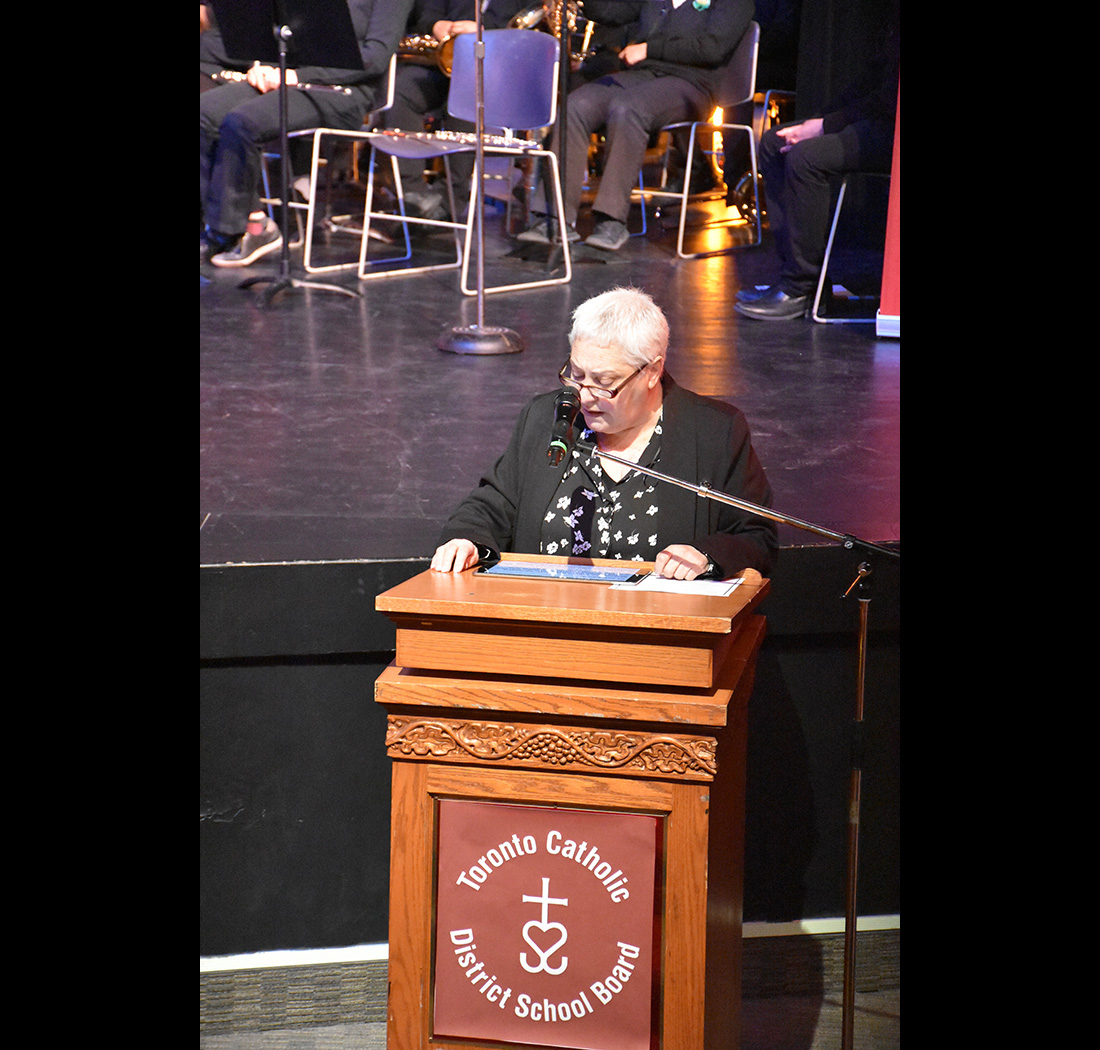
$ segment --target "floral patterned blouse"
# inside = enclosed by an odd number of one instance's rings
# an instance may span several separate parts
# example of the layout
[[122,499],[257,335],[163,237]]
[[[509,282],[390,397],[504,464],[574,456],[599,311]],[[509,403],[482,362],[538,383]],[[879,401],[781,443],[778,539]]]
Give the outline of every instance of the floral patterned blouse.
[[[583,452],[574,448],[571,461],[545,513],[541,530],[540,553],[652,562],[661,548],[658,541],[659,506],[656,480],[632,468],[619,483],[605,473],[595,452]],[[659,419],[650,440],[638,461],[640,465],[654,468],[659,459],[663,422]],[[581,439],[591,442],[596,436],[585,428]]]

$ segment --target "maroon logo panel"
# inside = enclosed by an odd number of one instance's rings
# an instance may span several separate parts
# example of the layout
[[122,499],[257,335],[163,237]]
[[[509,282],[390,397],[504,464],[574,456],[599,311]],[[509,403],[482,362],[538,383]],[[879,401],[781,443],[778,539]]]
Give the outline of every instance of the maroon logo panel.
[[661,823],[659,817],[636,814],[444,800],[439,802],[434,1023],[434,1035],[580,1050],[649,1050],[651,1039],[655,874]]

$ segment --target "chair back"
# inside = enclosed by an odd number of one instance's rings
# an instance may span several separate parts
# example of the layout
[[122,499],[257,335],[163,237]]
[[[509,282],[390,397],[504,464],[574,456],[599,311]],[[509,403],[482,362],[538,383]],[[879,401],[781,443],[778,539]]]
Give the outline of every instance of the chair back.
[[364,126],[374,127],[382,114],[393,106],[395,99],[397,57],[396,52],[390,60],[385,79],[386,92],[384,101],[368,114],[364,121]]
[[398,60],[396,52],[391,58],[388,67],[386,77],[386,95],[385,100],[378,108],[376,112],[380,113],[390,109],[393,105],[395,100],[396,78],[396,73],[398,65]]
[[[552,125],[556,118],[560,46],[556,38],[550,34],[519,29],[484,30],[483,97],[485,126],[515,130],[531,130]],[[448,103],[449,114],[460,119],[477,123],[475,46],[477,34],[465,33],[455,37]]]
[[755,21],[751,21],[728,62],[720,86],[717,101],[718,106],[725,110],[743,103],[751,102],[755,93],[755,84],[760,35],[760,25]]

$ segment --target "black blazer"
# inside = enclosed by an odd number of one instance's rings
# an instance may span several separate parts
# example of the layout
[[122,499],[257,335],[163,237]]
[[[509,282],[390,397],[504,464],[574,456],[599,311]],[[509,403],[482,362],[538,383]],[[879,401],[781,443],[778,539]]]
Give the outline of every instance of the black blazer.
[[719,92],[724,71],[734,51],[750,24],[755,10],[753,0],[701,0],[699,9],[689,0],[676,9],[669,0],[663,4],[655,0],[586,0],[583,14],[599,25],[624,27],[627,42],[647,42],[647,58],[634,68],[682,78],[715,98]]
[[[440,542],[462,537],[499,552],[538,553],[542,519],[568,465],[568,458],[556,469],[548,465],[547,448],[551,432],[556,390],[534,397],[521,412],[507,449],[473,492],[461,503],[444,527]],[[772,491],[752,444],[748,424],[739,408],[680,388],[666,372],[664,379],[664,405],[659,472],[693,484],[703,485],[763,507],[771,506]],[[750,566],[767,576],[779,549],[776,523],[660,481],[666,490],[661,493],[660,530],[663,544],[688,543],[707,554],[728,575]]]

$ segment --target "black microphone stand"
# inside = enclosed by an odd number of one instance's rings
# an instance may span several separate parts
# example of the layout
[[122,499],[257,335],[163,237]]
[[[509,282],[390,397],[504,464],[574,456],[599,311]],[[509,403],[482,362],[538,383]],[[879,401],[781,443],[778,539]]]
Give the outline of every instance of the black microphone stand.
[[[852,728],[845,925],[844,966],[842,1006],[842,1050],[852,1050],[853,1039],[856,943],[857,937],[857,897],[859,834],[863,756],[863,718],[868,626],[872,568],[870,561],[863,560],[858,564],[856,577],[841,598],[846,598],[855,591],[859,604],[859,616],[855,712]],[[600,449],[594,443],[577,440],[575,447],[629,467],[655,479],[667,482],[718,502],[840,542],[845,549],[881,555],[900,561],[900,551],[863,540],[749,502],[703,485],[698,485],[675,478]]]
[[288,41],[292,35],[290,27],[284,24],[277,24],[272,28],[278,44],[280,76],[278,90],[280,98],[280,151],[282,243],[278,276],[256,276],[243,281],[239,287],[249,288],[255,285],[270,282],[270,286],[258,296],[263,307],[269,306],[276,295],[285,290],[306,288],[334,292],[351,297],[360,297],[361,292],[336,285],[303,280],[292,277],[290,273],[289,238],[289,141],[288,128],[287,85],[286,80]]
[[472,191],[469,206],[475,209],[475,238],[477,254],[476,275],[477,322],[473,325],[454,326],[443,334],[437,342],[438,349],[453,353],[477,355],[496,355],[516,353],[523,350],[522,340],[516,332],[502,327],[486,327],[484,323],[484,229],[483,224],[484,118],[484,46],[482,33],[481,4],[475,4],[475,97],[476,119],[475,167]]
[[787,524],[841,542],[846,549],[861,549],[900,559],[900,552],[890,548],[862,540],[849,534],[844,534],[764,507],[717,490],[705,484],[699,485],[673,477],[601,449],[594,443],[578,439],[574,443],[574,447],[629,467],[647,475],[693,492],[701,497],[711,499],[777,522]]

